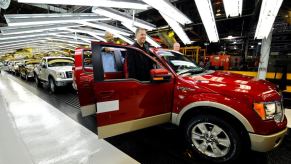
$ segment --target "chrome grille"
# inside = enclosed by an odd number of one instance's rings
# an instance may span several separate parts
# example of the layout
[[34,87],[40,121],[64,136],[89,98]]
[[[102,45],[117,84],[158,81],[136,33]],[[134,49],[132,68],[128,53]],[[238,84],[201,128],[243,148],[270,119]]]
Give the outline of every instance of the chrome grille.
[[72,71],[67,71],[66,74],[67,79],[68,78],[72,78]]

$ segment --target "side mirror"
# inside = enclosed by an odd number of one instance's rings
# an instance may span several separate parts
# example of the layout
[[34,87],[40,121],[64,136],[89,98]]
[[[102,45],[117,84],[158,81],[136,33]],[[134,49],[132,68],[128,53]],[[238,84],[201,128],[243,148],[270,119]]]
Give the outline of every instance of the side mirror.
[[151,70],[150,71],[151,77],[151,81],[154,82],[167,82],[171,80],[172,76],[169,72],[168,70],[164,69],[153,69]]
[[42,64],[42,68],[46,68],[48,67],[44,64]]

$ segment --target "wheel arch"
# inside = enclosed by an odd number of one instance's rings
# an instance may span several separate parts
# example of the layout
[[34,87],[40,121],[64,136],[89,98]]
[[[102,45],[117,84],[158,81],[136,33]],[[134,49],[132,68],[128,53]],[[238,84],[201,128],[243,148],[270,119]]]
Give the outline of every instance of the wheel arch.
[[195,102],[191,103],[186,106],[177,114],[173,116],[172,121],[175,124],[179,126],[189,117],[191,118],[194,115],[192,114],[197,114],[201,113],[206,114],[214,114],[225,115],[232,118],[237,121],[249,132],[254,132],[254,130],[252,126],[248,120],[240,113],[238,112],[234,109],[228,106],[216,102],[204,101],[198,101],[200,102]]

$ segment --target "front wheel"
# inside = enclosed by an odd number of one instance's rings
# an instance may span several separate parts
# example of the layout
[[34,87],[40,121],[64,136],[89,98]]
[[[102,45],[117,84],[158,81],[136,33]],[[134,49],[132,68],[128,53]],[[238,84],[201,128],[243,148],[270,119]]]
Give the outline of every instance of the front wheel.
[[56,87],[55,82],[51,77],[49,80],[49,86],[50,90],[52,93],[56,93],[57,89],[57,85]]
[[192,147],[195,154],[202,158],[210,161],[216,163],[221,163],[230,162],[236,160],[239,156],[242,151],[242,143],[237,131],[227,122],[220,118],[215,116],[209,115],[200,115],[195,117],[187,124],[186,131],[186,137]]

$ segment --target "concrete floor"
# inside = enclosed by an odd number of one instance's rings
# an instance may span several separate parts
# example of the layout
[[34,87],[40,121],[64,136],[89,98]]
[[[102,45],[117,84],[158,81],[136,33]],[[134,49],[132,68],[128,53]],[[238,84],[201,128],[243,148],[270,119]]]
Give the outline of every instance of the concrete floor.
[[7,76],[0,75],[0,160],[0,164],[78,164],[109,163],[114,164],[118,163],[120,164],[139,163],[106,141],[98,138],[98,136],[76,122],[63,113],[28,90]]

